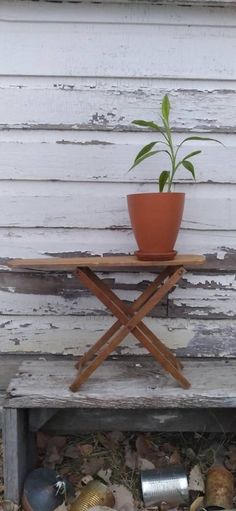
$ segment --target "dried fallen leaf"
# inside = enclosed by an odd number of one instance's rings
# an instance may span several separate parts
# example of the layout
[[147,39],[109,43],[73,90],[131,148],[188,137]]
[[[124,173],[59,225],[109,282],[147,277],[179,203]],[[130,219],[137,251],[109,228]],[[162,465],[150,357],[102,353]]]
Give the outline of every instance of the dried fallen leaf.
[[144,458],[139,457],[138,460],[138,468],[141,470],[148,470],[155,469],[155,465],[151,462],[148,460]]
[[112,474],[112,472],[111,468],[107,468],[109,469],[102,469],[98,471],[97,475],[102,479],[103,479],[104,482],[108,484],[110,483],[110,479]]
[[87,511],[117,511],[113,509],[115,508],[106,507],[108,506],[96,506],[89,508],[89,510]]
[[78,449],[76,445],[69,445],[64,451],[64,453],[63,453],[65,457],[73,459],[77,459],[79,457],[79,453]]
[[203,476],[201,472],[200,466],[197,463],[191,470],[189,476],[189,490],[200,492],[204,493],[205,489],[205,486]]
[[226,454],[225,465],[227,469],[234,471],[236,470],[236,447],[235,445],[230,445]]
[[112,431],[114,432],[107,433],[107,437],[111,442],[113,444],[116,446],[123,442],[125,438],[123,433],[118,431]]
[[134,502],[132,494],[124,485],[113,485],[110,487],[112,491],[115,498],[115,509],[118,511],[134,511]]
[[136,451],[132,450],[128,442],[127,442],[125,446],[125,463],[126,467],[130,468],[130,469],[134,470],[138,468],[138,456]]
[[175,465],[181,464],[182,460],[181,459],[180,451],[179,453],[178,449],[175,449],[171,455],[169,459],[169,463],[172,464],[177,464]]
[[197,498],[192,502],[192,503],[190,507],[190,511],[199,511],[202,507],[203,509],[204,503],[204,498],[205,497],[201,496]]
[[55,446],[57,445],[50,445],[52,446],[48,446],[46,454],[44,460],[44,464],[43,462],[44,467],[53,468],[55,468],[55,465],[58,465],[62,463],[63,457],[59,452],[57,447]]
[[91,455],[93,451],[93,446],[90,444],[82,444],[78,443],[77,446],[78,449],[81,455],[85,457]]
[[67,511],[68,509],[68,508],[64,502],[61,506],[57,507],[54,511]]
[[81,472],[86,475],[93,475],[97,474],[98,471],[103,468],[104,464],[104,458],[99,458],[93,458],[84,461],[82,466],[81,468]]
[[0,511],[17,511],[19,510],[19,506],[12,502],[13,501],[7,500],[2,500],[4,501],[0,501]]
[[155,446],[151,440],[146,436],[148,435],[139,434],[136,439],[136,448],[138,455],[142,458],[147,458],[148,460],[148,455],[151,455],[149,454],[154,452]]
[[97,432],[97,437],[101,445],[106,449],[110,449],[111,447],[111,442],[108,437],[108,436],[104,434],[99,432],[98,434]]
[[55,469],[55,465],[59,464],[62,462],[63,458],[60,454],[57,447],[54,445],[50,446],[48,446],[46,454],[44,460],[44,464],[43,462],[44,467]]

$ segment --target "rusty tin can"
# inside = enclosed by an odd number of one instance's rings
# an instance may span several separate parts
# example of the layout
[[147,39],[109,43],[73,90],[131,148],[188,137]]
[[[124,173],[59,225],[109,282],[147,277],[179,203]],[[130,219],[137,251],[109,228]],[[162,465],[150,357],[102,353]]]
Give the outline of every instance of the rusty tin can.
[[234,479],[232,473],[224,467],[220,465],[216,465],[209,469],[206,478],[205,499],[204,503],[206,509],[233,509],[234,487]]
[[181,504],[187,504],[189,499],[188,484],[187,476],[183,468],[178,465],[170,465],[161,469],[142,471],[141,474],[141,484],[143,499],[145,506],[157,506],[164,502],[171,507],[175,507]]
[[87,511],[90,507],[100,506],[113,507],[115,503],[115,499],[113,494],[107,486],[101,482],[97,480],[93,480],[88,483],[81,491],[80,495],[76,500],[71,506],[70,511]]

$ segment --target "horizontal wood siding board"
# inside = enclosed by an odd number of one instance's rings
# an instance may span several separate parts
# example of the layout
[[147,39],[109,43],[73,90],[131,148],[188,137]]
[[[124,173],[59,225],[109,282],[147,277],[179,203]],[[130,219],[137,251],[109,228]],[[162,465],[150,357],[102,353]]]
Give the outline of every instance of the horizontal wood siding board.
[[[75,0],[71,1],[64,1],[60,3],[49,0],[46,10],[43,2],[37,2],[35,6],[32,1],[28,0],[21,1],[17,0],[12,1],[10,7],[7,0],[2,0],[0,8],[0,20],[19,22],[23,21],[32,22],[77,23],[93,22],[94,23],[120,23],[125,24],[130,23],[153,24],[154,20],[160,24],[165,24],[168,18],[170,24],[187,24],[190,22],[197,25],[201,23],[205,25],[219,25],[218,9],[213,10],[206,8],[202,17],[202,11],[193,7],[202,3],[195,0],[185,2],[192,5],[191,13],[186,9],[176,6],[174,1],[165,0],[163,6],[161,6],[161,0],[158,0],[158,15],[154,0],[141,1],[109,0],[97,4],[86,0],[82,3]],[[202,0],[203,5],[225,5],[230,7],[234,5],[234,0],[208,0],[210,1]],[[232,25],[231,16],[234,14],[234,9],[228,10],[225,12],[220,11],[220,19],[222,23]],[[122,10],[117,3],[122,4]]]
[[[108,316],[97,316],[93,314],[89,316],[18,316],[10,315],[0,316],[0,332],[1,352],[7,354],[34,354],[74,355],[78,356],[85,353],[115,320]],[[157,319],[149,317],[144,320],[150,328],[172,349],[180,356],[193,357],[236,357],[235,337],[236,333],[235,321],[230,319],[215,320],[197,318],[161,318]],[[131,334],[120,346],[115,353],[120,355],[141,354],[147,353],[138,343]]]
[[[116,185],[109,183],[90,183],[18,182],[6,181],[2,183],[0,195],[2,211],[0,222],[0,227],[32,227],[105,228],[130,228],[126,196],[130,193],[153,191],[153,185],[146,183],[139,184],[131,183],[120,183]],[[236,208],[236,185],[198,184],[188,184],[175,185],[175,191],[181,191],[186,193],[185,209],[182,224],[182,229],[217,230],[227,231],[235,229]]]
[[[0,150],[1,154],[0,169],[1,180],[10,180],[50,181],[97,182],[128,183],[133,182],[137,183],[148,182],[156,189],[156,183],[160,170],[167,165],[166,155],[160,154],[156,157],[152,158],[138,167],[132,172],[128,172],[128,168],[132,163],[137,152],[147,143],[158,138],[153,134],[102,133],[95,132],[94,138],[92,133],[76,134],[57,136],[57,140],[49,140],[53,137],[35,136],[36,140],[32,142],[32,137],[27,138],[27,133],[15,140],[8,140],[4,132],[0,132]],[[222,141],[226,147],[212,142],[189,142],[179,155],[183,157],[187,154],[197,149],[203,153],[195,158],[196,178],[197,183],[236,183],[235,166],[236,143],[234,134],[227,137],[215,134],[211,135]],[[185,168],[179,168],[175,181],[179,183],[191,182],[191,175]],[[175,140],[178,144],[185,135],[175,134]]]
[[[99,79],[95,81],[91,78],[71,79],[69,84],[62,76],[59,81],[56,77],[48,83],[39,77],[25,83],[20,77],[16,83],[8,78],[8,82],[4,81],[0,89],[0,98],[2,109],[0,128],[5,129],[14,128],[56,130],[90,130],[141,131],[137,127],[131,124],[134,119],[142,119],[153,120],[158,119],[160,102],[165,93],[169,94],[172,107],[171,122],[174,129],[182,132],[187,131],[231,133],[236,133],[236,105],[235,82],[227,82],[212,84],[203,77],[200,83],[194,80],[181,82],[173,88],[173,80],[168,82],[155,79],[150,80],[140,78],[137,85],[137,79]],[[236,80],[236,75],[232,78]]]
[[[74,229],[58,228],[54,229],[48,228],[0,228],[0,239],[1,247],[0,270],[9,272],[9,268],[5,266],[8,259],[17,258],[29,258],[54,256],[63,257],[118,254],[132,254],[136,248],[134,237],[131,229]],[[199,272],[204,272],[207,270],[217,270],[217,272],[236,271],[235,231],[200,231],[192,230],[181,230],[178,238],[176,248],[182,253],[200,253],[206,256],[206,262],[199,268]]]
[[[36,273],[14,272],[1,272],[0,277],[1,314],[6,315],[27,315],[31,316],[40,315],[86,315],[93,314],[97,316],[107,314],[105,307],[82,286],[78,279],[69,274],[53,274],[53,272]],[[168,308],[168,316],[200,317],[204,317],[222,319],[236,316],[236,282],[234,273],[220,274],[211,273],[207,275],[188,272],[177,289],[169,294],[169,301],[165,297],[159,306],[153,309],[150,315],[154,317],[166,317]],[[132,303],[137,297],[154,278],[155,274],[151,274],[141,272],[127,273],[121,273],[99,274],[102,279],[117,293],[119,297],[128,303]]]
[[[222,76],[222,61],[224,61],[224,76],[229,79],[236,79],[236,73],[234,63],[231,57],[236,51],[236,26],[208,26],[207,31],[202,22],[197,26],[190,24],[172,25],[170,21],[170,11],[167,12],[165,24],[158,24],[158,8],[156,18],[151,25],[132,23],[125,24],[113,23],[94,24],[92,20],[86,23],[59,23],[41,22],[29,23],[25,22],[13,23],[9,31],[9,22],[0,21],[1,44],[3,51],[1,72],[6,75],[83,76],[98,77],[102,75],[106,77],[114,77],[114,60],[116,64],[115,73],[117,77],[137,76],[137,69],[140,77],[202,78],[217,79]],[[107,52],[107,42],[108,38],[112,42]],[[233,24],[232,14],[228,12],[229,18]],[[150,56],[150,41],[152,41],[152,52]],[[15,44],[16,39],[21,41],[20,45]],[[181,69],[179,65],[179,57],[181,53]],[[205,13],[200,13],[202,21]],[[55,48],[55,38],[57,38],[57,44]],[[204,51],[207,45],[208,51]]]

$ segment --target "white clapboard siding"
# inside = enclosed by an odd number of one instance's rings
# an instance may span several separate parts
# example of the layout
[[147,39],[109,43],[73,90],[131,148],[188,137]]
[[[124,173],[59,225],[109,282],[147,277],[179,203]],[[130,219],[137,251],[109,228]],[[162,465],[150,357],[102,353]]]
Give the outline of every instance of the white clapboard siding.
[[[223,26],[232,25],[232,17],[235,12],[233,9],[222,10],[220,20],[217,11],[208,8],[204,9],[204,17],[198,8],[194,7],[195,1],[191,0],[193,5],[190,11],[181,7],[177,7],[173,1],[169,2],[170,6],[166,1],[164,6],[159,6],[158,10],[147,0],[148,7],[142,3],[131,0],[131,5],[123,5],[121,9],[114,0],[98,4],[90,3],[85,0],[78,5],[73,5],[73,2],[65,0],[58,5],[52,1],[48,3],[47,10],[42,2],[37,2],[35,6],[31,6],[29,1],[25,0],[12,0],[10,9],[8,0],[1,0],[0,7],[0,20],[5,21],[13,21],[18,22],[22,21],[41,22],[62,22],[81,23],[92,22],[96,24],[101,23],[119,23],[126,24],[130,23],[151,24],[156,21],[160,24],[165,24],[168,16],[168,22],[174,25],[185,24],[218,26],[224,24]],[[226,5],[233,4],[232,0],[221,0]],[[124,0],[118,3],[126,4]],[[203,2],[207,4],[206,0]]]
[[[111,317],[105,316],[63,317],[55,316],[51,317],[45,316],[32,317],[26,316],[16,317],[18,316],[0,316],[0,341],[2,353],[35,353],[42,354],[46,353],[70,355],[80,355],[92,345],[114,321]],[[186,356],[214,356],[218,355],[224,357],[236,356],[235,333],[235,322],[229,319],[219,321],[213,320],[189,320],[177,318],[157,319],[148,317],[145,321],[154,332],[166,342],[169,347]],[[125,354],[136,353],[145,353],[135,338],[131,335],[119,346],[119,353]]]
[[126,131],[131,129],[136,130],[141,130],[130,123],[135,119],[140,119],[154,120],[159,118],[159,108],[163,95],[168,92],[172,106],[171,121],[173,127],[177,130],[232,132],[236,132],[236,115],[235,76],[233,81],[218,81],[213,83],[205,78],[201,81],[197,80],[176,80],[173,87],[173,80],[147,79],[140,79],[137,88],[137,80],[126,78],[121,79],[115,78],[97,78],[95,82],[94,78],[50,78],[32,77],[27,79],[12,77],[6,77],[3,81],[0,90],[1,116],[0,127],[5,128],[61,129],[79,130],[77,129]]
[[158,10],[157,15],[153,20],[153,25],[137,24],[133,21],[122,25],[122,36],[120,23],[107,23],[105,31],[103,23],[97,24],[93,22],[79,23],[60,23],[60,30],[57,24],[48,22],[37,22],[31,23],[23,22],[13,23],[9,31],[9,23],[0,20],[0,42],[2,51],[1,68],[1,73],[7,75],[37,75],[105,77],[154,77],[217,79],[222,78],[222,70],[226,79],[236,79],[236,70],[232,56],[236,53],[236,33],[235,18],[229,15],[231,26],[208,26],[187,24],[174,25],[169,22],[167,11],[165,24],[158,24]]
[[[28,180],[32,181],[51,180],[86,182],[98,181],[103,182],[152,182],[156,188],[159,171],[167,165],[166,155],[160,154],[156,157],[151,158],[130,173],[128,169],[141,147],[152,140],[155,140],[155,135],[142,133],[139,137],[133,134],[134,139],[128,134],[113,133],[102,137],[100,132],[93,135],[86,133],[86,139],[79,134],[73,138],[57,135],[58,140],[54,141],[35,138],[36,140],[27,139],[28,132],[24,132],[23,140],[16,141],[4,140],[4,135],[0,136],[0,180]],[[236,183],[235,161],[236,157],[236,138],[234,134],[225,139],[225,135],[213,134],[228,146],[223,146],[211,142],[187,143],[184,150],[178,153],[183,156],[197,149],[203,152],[195,158],[196,178],[197,183],[206,183],[210,181],[217,183]],[[183,182],[192,181],[192,177],[186,169],[180,168],[176,176],[175,182]],[[175,136],[176,143],[181,140],[179,135]]]
[[[0,236],[1,254],[0,261],[2,261],[1,271],[10,271],[4,264],[4,260],[15,258],[32,258],[53,256],[92,255],[118,254],[122,253],[127,254],[133,253],[136,248],[134,237],[132,231],[128,229],[113,230],[103,229],[74,229],[58,228],[54,229],[50,228],[0,228]],[[211,269],[216,269],[220,272],[228,270],[231,271],[236,271],[236,253],[235,249],[236,235],[235,231],[213,231],[183,230],[182,228],[177,241],[176,248],[183,253],[199,253],[207,256],[207,267]]]
[[[35,274],[23,276],[19,275],[0,276],[0,292],[1,314],[6,315],[11,315],[13,311],[17,315],[82,315],[102,315],[106,309],[101,303],[79,284],[77,280],[71,282],[71,275],[62,280],[55,276],[46,276]],[[169,295],[168,314],[172,316],[191,317],[216,317],[220,319],[230,317],[236,317],[236,284],[234,275],[214,275],[194,274],[188,272],[178,288]],[[155,276],[143,273],[127,274],[112,273],[107,276],[102,274],[101,277],[108,279],[109,284],[114,288],[116,293],[122,300],[133,301],[138,297],[140,293]],[[151,315],[166,316],[166,300],[162,300],[162,305]]]
[[[186,152],[201,148],[204,152],[195,158],[197,184],[191,181],[191,175],[183,168],[176,177],[175,190],[186,192],[186,204],[182,226],[176,247],[179,252],[205,254],[207,263],[201,268],[189,269],[179,285],[152,313],[146,321],[179,355],[236,357],[235,339],[236,203],[236,69],[235,65],[236,33],[235,0],[208,0],[200,7],[202,0],[183,0],[182,7],[169,0],[152,3],[144,1],[60,2],[1,0],[0,5],[0,41],[1,49],[0,84],[0,197],[1,203],[0,236],[0,350],[4,353],[49,353],[74,355],[83,354],[113,321],[103,306],[70,275],[63,273],[10,271],[6,264],[9,258],[133,253],[136,247],[127,211],[126,194],[157,189],[157,175],[168,164],[163,156],[150,160],[132,172],[128,170],[138,150],[145,144],[156,139],[156,134],[133,126],[132,119],[157,120],[162,96],[168,92],[172,107],[171,117],[176,144],[189,135],[213,136],[223,142],[224,146],[208,141],[187,143]],[[102,274],[121,298],[132,301],[154,276],[147,273],[119,273]],[[130,335],[119,352],[125,354],[145,352]],[[228,8],[210,7],[205,5],[224,5]]]
[[[126,195],[130,193],[152,191],[152,184],[120,184],[116,186],[110,183],[51,183],[40,182],[36,183],[24,182],[13,182],[3,181],[0,193],[2,213],[0,219],[0,226],[25,227],[60,227],[119,228],[130,228],[130,221],[128,215]],[[191,228],[203,230],[234,230],[236,226],[236,185],[220,185],[214,184],[210,185],[198,184],[192,185],[182,184],[180,188],[176,187],[176,191],[186,191],[186,203],[182,227],[187,229]]]

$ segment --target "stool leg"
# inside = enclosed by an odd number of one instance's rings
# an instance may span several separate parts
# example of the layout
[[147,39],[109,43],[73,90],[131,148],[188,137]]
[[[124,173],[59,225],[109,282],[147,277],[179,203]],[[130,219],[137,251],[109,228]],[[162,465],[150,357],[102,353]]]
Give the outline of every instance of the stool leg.
[[[162,284],[164,279],[170,274],[169,269],[165,269],[148,287],[136,301],[130,307],[121,301],[94,273],[87,269],[86,272],[86,277],[90,276],[91,280],[96,283],[98,287],[104,291],[117,306],[121,308],[124,313],[129,316],[134,316],[134,314],[150,297],[156,290],[159,285]],[[74,366],[80,370],[93,356],[119,329],[122,323],[118,319],[110,328],[86,353]],[[152,339],[152,342],[156,343],[158,348],[164,353],[166,357],[171,359],[172,363],[178,368],[182,367],[181,363],[172,353],[160,340],[144,323],[140,322],[139,324],[145,334]],[[79,276],[78,272],[75,273]],[[86,287],[87,285],[87,279],[86,281]]]
[[[129,332],[134,330],[135,335],[140,341],[175,379],[185,388],[189,388],[190,384],[186,378],[182,374],[173,364],[170,360],[165,357],[152,343],[149,339],[147,339],[139,327],[140,320],[146,315],[175,284],[181,277],[184,271],[184,268],[178,267],[169,279],[161,288],[157,290],[144,306],[137,313],[137,314],[128,321],[125,315],[123,317],[123,321],[127,322],[109,343],[100,352],[93,361],[74,381],[70,387],[72,391],[76,391],[79,387],[92,373],[114,350],[126,336]],[[95,282],[90,280],[91,279],[85,270],[81,271],[83,279],[87,285],[98,297],[103,303],[107,304],[111,311],[115,313],[119,317],[122,312],[103,291],[100,286],[97,287]]]
[[[134,303],[131,307],[122,302],[117,295],[100,280],[90,269],[82,270],[83,275],[80,275],[81,280],[85,279],[84,283],[87,287],[89,286],[88,279],[92,281],[92,286],[91,290],[98,296],[98,291],[100,300],[102,300],[104,304],[110,308],[115,315],[119,318],[120,322],[117,323],[117,331],[121,324],[125,325],[130,317],[134,316],[137,311],[146,303],[157,290],[158,287],[161,283],[163,286],[163,280],[174,272],[173,267],[165,269]],[[182,368],[181,362],[177,360],[173,354],[147,326],[140,320],[139,325],[140,330],[142,330],[146,337],[149,337],[154,345],[178,368]],[[137,337],[135,331],[131,332]],[[113,309],[111,309],[111,301],[113,305]],[[106,301],[109,297],[110,302]],[[103,296],[101,295],[101,291],[103,292]]]

